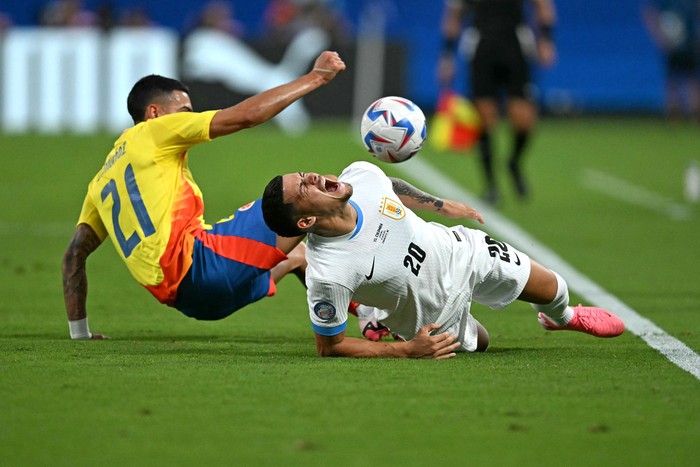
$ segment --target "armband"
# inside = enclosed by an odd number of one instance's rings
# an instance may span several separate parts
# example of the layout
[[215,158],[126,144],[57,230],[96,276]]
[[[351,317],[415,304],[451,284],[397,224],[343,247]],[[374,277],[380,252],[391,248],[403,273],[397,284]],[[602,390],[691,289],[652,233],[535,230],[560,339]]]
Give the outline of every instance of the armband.
[[82,319],[68,322],[69,326],[70,333],[71,339],[91,339],[92,335],[89,330],[88,322],[87,317]]
[[543,24],[539,26],[539,39],[541,40],[545,40],[551,42],[553,42],[553,26],[550,24]]

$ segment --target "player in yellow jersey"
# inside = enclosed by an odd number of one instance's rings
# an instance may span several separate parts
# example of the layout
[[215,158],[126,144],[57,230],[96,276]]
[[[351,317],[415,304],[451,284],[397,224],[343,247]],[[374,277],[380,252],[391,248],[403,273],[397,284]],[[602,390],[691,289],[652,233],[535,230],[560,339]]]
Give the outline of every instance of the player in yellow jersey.
[[71,337],[75,339],[102,339],[104,335],[90,332],[87,320],[87,258],[109,236],[134,278],[160,301],[196,319],[213,320],[224,318],[243,306],[275,293],[275,283],[291,271],[302,274],[305,268],[303,237],[289,238],[278,237],[263,222],[259,200],[240,208],[231,218],[211,226],[204,223],[202,194],[188,168],[188,149],[194,145],[264,123],[300,98],[331,81],[346,66],[337,53],[326,51],[317,58],[311,71],[297,79],[249,98],[231,107],[219,111],[194,112],[186,86],[176,80],[155,75],[144,77],[135,84],[128,97],[127,106],[135,124],[118,138],[102,166],[89,185],[78,222],[62,264],[64,295]]

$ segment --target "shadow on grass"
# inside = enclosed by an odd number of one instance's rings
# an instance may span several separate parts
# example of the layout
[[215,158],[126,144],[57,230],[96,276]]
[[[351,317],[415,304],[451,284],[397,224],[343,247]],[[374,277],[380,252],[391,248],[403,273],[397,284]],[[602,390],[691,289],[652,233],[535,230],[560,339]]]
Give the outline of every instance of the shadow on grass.
[[[312,336],[252,335],[243,336],[239,335],[203,334],[168,334],[156,335],[150,334],[146,335],[130,334],[129,336],[121,337],[111,337],[103,342],[197,342],[202,343],[219,342],[242,343],[269,343],[292,342],[313,342]],[[62,341],[71,342],[71,340],[62,333],[14,333],[4,336],[0,334],[0,341],[26,340],[41,341]]]
[[[149,334],[132,334],[127,337],[119,337],[101,341],[72,341],[60,333],[16,333],[6,336],[0,336],[0,347],[5,353],[36,354],[68,353],[74,357],[88,359],[109,355],[167,357],[181,357],[185,359],[196,357],[242,357],[261,358],[290,357],[317,358],[315,345],[312,336],[295,333],[289,335],[277,334],[257,335],[196,334],[192,333],[180,334]],[[536,360],[542,358],[559,358],[562,354],[569,356],[585,353],[594,353],[601,356],[634,350],[639,351],[632,343],[628,343],[633,349],[618,345],[608,346],[609,342],[594,340],[590,342],[584,340],[576,342],[548,342],[545,346],[524,344],[500,346],[494,343],[485,353],[465,354],[458,354],[457,360],[481,360],[522,358]]]
[[14,333],[8,336],[0,336],[0,348],[7,358],[14,356],[24,358],[46,358],[51,359],[58,355],[87,360],[138,356],[158,358],[174,358],[182,360],[202,357],[206,358],[237,357],[275,359],[273,357],[311,357],[316,355],[314,342],[311,337],[301,336],[268,335],[264,336],[230,336],[214,334],[150,335],[131,335],[125,338],[115,338],[97,341],[72,341],[63,335],[55,333]]

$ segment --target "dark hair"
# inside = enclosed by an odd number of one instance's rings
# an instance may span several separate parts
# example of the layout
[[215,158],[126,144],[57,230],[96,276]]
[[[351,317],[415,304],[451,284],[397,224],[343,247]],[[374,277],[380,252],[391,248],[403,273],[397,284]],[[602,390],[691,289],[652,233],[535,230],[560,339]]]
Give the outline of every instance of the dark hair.
[[285,237],[293,237],[306,234],[296,226],[296,222],[294,214],[294,209],[292,203],[284,203],[283,198],[283,180],[282,176],[278,175],[271,180],[266,187],[262,199],[262,208],[264,221],[270,229],[279,235]]
[[152,103],[156,98],[169,96],[175,91],[181,91],[189,93],[189,88],[178,80],[157,75],[149,75],[142,78],[134,84],[127,98],[127,109],[135,124],[144,121],[144,118],[147,106]]

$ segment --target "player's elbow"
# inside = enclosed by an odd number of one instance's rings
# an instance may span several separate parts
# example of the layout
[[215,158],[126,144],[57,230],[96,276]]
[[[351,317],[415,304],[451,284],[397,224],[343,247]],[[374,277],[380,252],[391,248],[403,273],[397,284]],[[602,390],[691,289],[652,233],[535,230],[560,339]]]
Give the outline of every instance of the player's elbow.
[[346,353],[343,352],[344,344],[343,346],[344,338],[344,331],[334,336],[327,336],[316,333],[315,338],[317,353],[318,357],[331,357],[342,356]]
[[327,338],[323,336],[316,335],[316,345],[317,355],[320,357],[334,357],[340,355],[338,351],[337,347],[332,340]]
[[76,247],[72,242],[64,253],[62,261],[62,268],[64,272],[67,270],[74,269],[77,264],[84,263],[85,261],[84,255],[82,254],[80,249]]
[[317,346],[317,356],[322,357],[334,357],[338,355],[333,349],[333,347],[318,345]]

